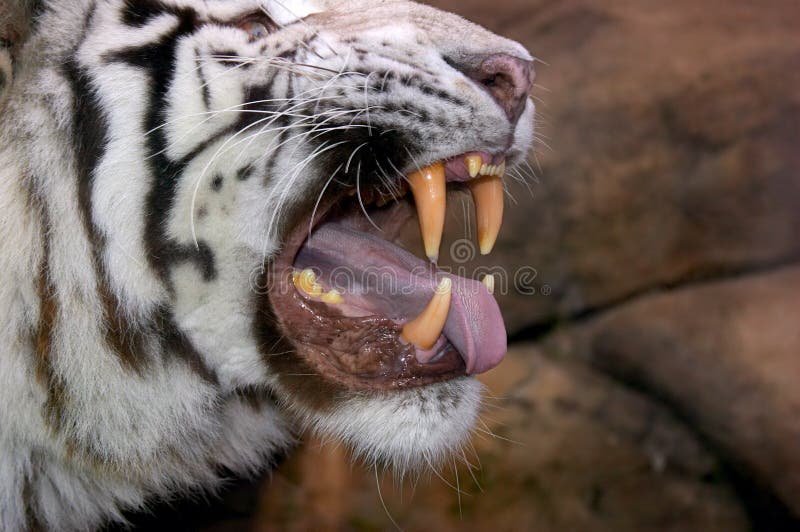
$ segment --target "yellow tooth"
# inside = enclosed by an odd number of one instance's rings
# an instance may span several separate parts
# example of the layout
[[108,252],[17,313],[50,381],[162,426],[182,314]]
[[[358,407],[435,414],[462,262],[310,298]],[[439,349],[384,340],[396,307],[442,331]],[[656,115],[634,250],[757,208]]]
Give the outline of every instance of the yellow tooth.
[[488,173],[488,166],[487,164],[483,164],[479,172],[479,175],[487,175]]
[[441,161],[408,175],[408,180],[416,205],[425,252],[428,258],[433,262],[437,261],[444,227],[446,207],[446,195],[445,166]]
[[481,281],[487,289],[490,294],[494,294],[495,284],[495,278],[492,274],[488,274],[483,277]]
[[323,294],[321,298],[323,302],[330,304],[339,304],[344,301],[342,296],[340,292],[336,289],[332,289],[332,290],[324,294]]
[[441,335],[450,309],[452,289],[452,282],[450,278],[444,277],[435,290],[433,296],[428,305],[419,316],[405,325],[402,330],[401,336],[403,340],[425,350],[431,349]]
[[483,163],[481,155],[471,155],[464,158],[467,166],[470,177],[473,178],[477,177],[481,169]]
[[293,273],[293,282],[296,288],[308,295],[316,297],[322,295],[323,291],[322,287],[316,282],[316,277],[312,269],[306,269],[302,271]]
[[479,248],[482,255],[488,255],[494,247],[503,220],[504,198],[503,181],[500,176],[487,176],[471,180],[469,184],[475,205]]
[[497,172],[498,173],[494,174],[502,178],[505,176],[506,170],[506,163],[504,160],[499,167]]

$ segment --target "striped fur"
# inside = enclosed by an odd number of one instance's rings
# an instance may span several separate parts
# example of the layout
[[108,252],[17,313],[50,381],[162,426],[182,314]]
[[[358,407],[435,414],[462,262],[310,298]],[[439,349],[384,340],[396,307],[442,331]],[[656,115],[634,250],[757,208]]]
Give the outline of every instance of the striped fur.
[[[265,297],[254,282],[277,251],[295,212],[308,211],[331,175],[368,128],[387,132],[385,150],[424,152],[432,160],[477,146],[497,146],[509,136],[507,122],[486,94],[470,87],[442,58],[478,55],[485,49],[528,57],[522,48],[451,15],[408,2],[353,0],[49,0],[19,7],[17,30],[0,51],[4,90],[0,97],[0,396],[0,530],[95,528],[155,499],[218,487],[222,470],[244,475],[268,467],[272,456],[289,448],[299,430],[311,429],[342,440],[368,461],[380,460],[404,469],[432,463],[463,443],[475,419],[480,393],[478,383],[466,378],[420,389],[365,396],[328,384],[320,376],[307,376],[282,339]],[[264,10],[279,26],[272,35],[255,40],[235,24],[242,16]],[[533,104],[515,133],[511,157],[521,158],[531,144]]]

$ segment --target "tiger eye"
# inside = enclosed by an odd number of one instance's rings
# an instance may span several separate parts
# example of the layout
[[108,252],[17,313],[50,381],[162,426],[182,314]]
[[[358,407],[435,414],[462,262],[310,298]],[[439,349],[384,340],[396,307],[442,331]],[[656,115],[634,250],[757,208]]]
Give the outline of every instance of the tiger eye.
[[266,38],[269,34],[269,30],[265,24],[261,22],[257,21],[245,21],[241,26],[242,29],[247,32],[250,40],[254,41]]

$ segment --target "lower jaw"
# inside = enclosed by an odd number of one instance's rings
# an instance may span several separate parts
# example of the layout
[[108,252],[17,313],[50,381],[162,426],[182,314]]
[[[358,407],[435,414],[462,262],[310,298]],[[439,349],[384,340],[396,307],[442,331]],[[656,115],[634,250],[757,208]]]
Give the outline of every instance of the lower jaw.
[[[307,238],[311,220],[307,218],[300,222],[284,244],[284,252],[278,255],[267,272],[268,298],[277,320],[279,328],[294,349],[293,355],[320,377],[333,384],[337,384],[353,390],[382,391],[418,387],[466,376],[466,364],[458,352],[448,341],[439,346],[439,352],[434,361],[423,364],[418,362],[415,347],[401,340],[402,325],[389,318],[380,316],[348,317],[323,303],[307,299],[300,294],[293,283],[294,261],[296,253]],[[338,202],[334,199],[318,207],[316,215],[319,219]]]

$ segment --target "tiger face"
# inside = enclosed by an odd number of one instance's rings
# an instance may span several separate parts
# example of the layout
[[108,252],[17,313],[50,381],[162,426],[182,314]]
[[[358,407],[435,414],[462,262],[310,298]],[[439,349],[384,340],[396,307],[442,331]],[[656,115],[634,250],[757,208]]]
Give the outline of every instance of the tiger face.
[[[48,333],[32,347],[32,357],[47,367],[36,370],[46,411],[37,413],[43,429],[70,448],[69,457],[54,443],[46,459],[91,462],[111,485],[134,483],[143,488],[142,496],[209,481],[208,467],[250,468],[285,446],[300,427],[340,439],[366,460],[386,462],[403,470],[434,464],[466,440],[480,404],[480,385],[472,378],[501,362],[507,339],[490,284],[442,272],[436,267],[448,194],[466,190],[475,198],[480,249],[489,254],[502,220],[504,172],[522,162],[532,143],[534,106],[528,95],[533,82],[532,58],[524,48],[453,15],[408,1],[326,0],[51,0],[44,3],[20,57],[7,111],[12,118],[5,133],[20,150],[2,155],[24,176],[37,209],[39,276],[33,285],[35,329]],[[418,223],[426,257],[416,256],[395,242],[401,228]],[[108,506],[131,504],[111,493]]]

